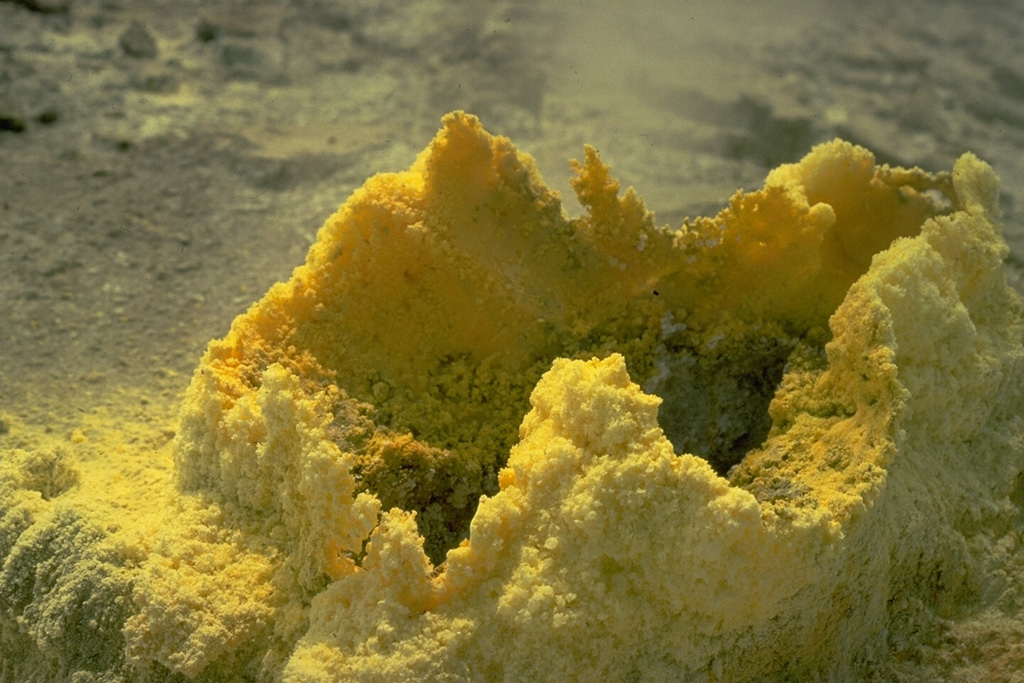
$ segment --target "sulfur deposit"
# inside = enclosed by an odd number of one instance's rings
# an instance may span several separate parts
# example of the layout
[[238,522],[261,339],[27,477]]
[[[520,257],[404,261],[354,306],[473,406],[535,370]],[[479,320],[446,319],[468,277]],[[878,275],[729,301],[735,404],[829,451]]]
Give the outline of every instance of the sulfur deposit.
[[[623,193],[594,149],[587,148],[572,185],[586,214],[569,219],[526,155],[464,113],[454,113],[409,171],[373,176],[324,224],[304,263],[234,322],[226,338],[212,342],[190,382],[173,446],[174,472],[156,518],[118,543],[90,520],[90,508],[60,502],[80,484],[63,456],[4,458],[0,590],[4,643],[27,643],[35,659],[61,675],[88,669],[79,645],[54,635],[79,618],[55,593],[76,586],[98,604],[106,667],[129,680],[159,680],[177,674],[198,680],[366,681],[763,680],[889,676],[966,601],[999,589],[981,541],[1019,529],[1024,483],[1024,305],[1005,282],[995,174],[970,153],[943,175],[877,166],[868,150],[835,140],[770,173],[762,190],[737,194],[718,216],[662,227],[631,188]],[[45,570],[22,559],[44,546]]]

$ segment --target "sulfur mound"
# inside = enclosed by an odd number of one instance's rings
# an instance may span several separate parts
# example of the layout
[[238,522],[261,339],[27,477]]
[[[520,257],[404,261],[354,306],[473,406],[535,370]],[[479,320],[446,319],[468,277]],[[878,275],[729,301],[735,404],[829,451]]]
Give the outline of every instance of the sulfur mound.
[[[376,175],[326,222],[304,265],[235,322],[227,338],[212,343],[194,379],[184,408],[176,462],[182,486],[265,516],[280,515],[303,549],[302,582],[324,572],[336,578],[346,572],[344,554],[357,554],[376,513],[366,502],[358,525],[340,507],[315,511],[292,509],[308,496],[290,478],[311,460],[295,449],[315,448],[344,466],[337,490],[372,494],[384,506],[414,511],[429,555],[436,563],[465,536],[480,494],[492,494],[536,381],[556,357],[587,358],[621,352],[638,380],[667,400],[663,422],[678,451],[700,454],[722,474],[765,438],[771,424],[766,409],[796,341],[818,334],[852,282],[867,269],[872,255],[897,237],[916,233],[924,221],[949,205],[934,196],[953,193],[947,178],[875,167],[870,153],[839,141],[819,148],[801,163],[774,171],[764,191],[738,195],[716,219],[700,219],[678,231],[658,227],[632,189],[622,197],[594,150],[588,148],[573,185],[588,215],[571,221],[537,175],[532,160],[516,151],[507,139],[488,136],[474,117],[458,113],[446,117],[444,128],[408,173]],[[282,407],[304,405],[320,430],[306,446],[274,437],[258,400]],[[338,527],[357,530],[346,540],[333,539]]]
[[[737,194],[717,217],[692,220],[677,230],[659,226],[632,189],[622,193],[595,150],[587,148],[572,185],[587,213],[569,219],[528,158],[464,113],[454,113],[408,172],[370,178],[323,226],[303,265],[235,320],[227,337],[211,343],[188,387],[175,443],[176,497],[133,563],[117,559],[100,544],[74,561],[117,564],[92,583],[117,598],[125,654],[138,676],[159,671],[205,680],[364,681],[437,680],[776,680],[888,678],[970,600],[998,589],[981,549],[1016,523],[1024,488],[1024,306],[1005,281],[994,172],[969,153],[944,175],[876,166],[870,152],[839,140],[817,147],[800,162],[773,170],[761,191]],[[72,464],[54,457],[44,463],[23,459],[0,480],[5,499],[0,584],[5,624],[46,607],[17,576],[43,550],[30,518],[65,520],[63,536],[92,529],[69,512],[51,513],[45,498],[76,482]]]

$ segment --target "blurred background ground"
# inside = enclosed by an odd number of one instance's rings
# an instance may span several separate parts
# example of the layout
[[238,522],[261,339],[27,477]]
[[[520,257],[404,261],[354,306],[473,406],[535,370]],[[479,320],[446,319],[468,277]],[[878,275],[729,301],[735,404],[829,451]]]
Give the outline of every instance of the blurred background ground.
[[[757,189],[770,167],[800,159],[816,143],[839,136],[870,148],[881,162],[945,171],[967,150],[990,162],[1002,178],[1011,283],[1024,287],[1024,35],[1024,5],[1013,0],[834,3],[817,0],[698,2],[646,0],[635,2],[441,0],[240,2],[92,0],[0,0],[0,405],[2,434],[16,422],[63,434],[78,429],[90,415],[134,395],[127,419],[167,418],[208,340],[224,334],[233,318],[301,262],[322,221],[373,172],[404,170],[435,133],[442,113],[463,108],[534,156],[547,182],[562,192],[569,213],[579,211],[568,190],[569,158],[580,156],[585,141],[596,146],[625,185],[634,185],[663,223],[678,226],[685,217],[716,213],[737,188]],[[992,637],[973,636],[979,654],[945,670],[967,672]]]

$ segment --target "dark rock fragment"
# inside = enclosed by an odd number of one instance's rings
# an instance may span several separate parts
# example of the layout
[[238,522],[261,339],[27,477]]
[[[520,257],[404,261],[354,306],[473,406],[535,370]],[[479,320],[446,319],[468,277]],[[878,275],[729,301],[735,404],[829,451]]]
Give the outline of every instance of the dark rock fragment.
[[125,54],[131,57],[139,59],[154,59],[157,55],[157,45],[152,36],[141,22],[133,21],[129,27],[119,38],[119,44]]

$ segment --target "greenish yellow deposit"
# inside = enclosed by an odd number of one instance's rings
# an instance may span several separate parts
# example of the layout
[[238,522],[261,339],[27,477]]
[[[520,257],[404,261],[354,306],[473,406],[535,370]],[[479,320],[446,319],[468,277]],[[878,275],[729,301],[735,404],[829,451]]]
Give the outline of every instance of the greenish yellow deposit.
[[89,653],[56,637],[81,622],[69,595],[96,595],[105,670],[148,682],[179,674],[198,680],[366,681],[433,680],[768,680],[860,677],[886,669],[889,649],[935,627],[954,601],[987,588],[973,548],[976,536],[1011,524],[1024,497],[1024,308],[1005,282],[994,173],[969,153],[946,174],[878,167],[867,150],[839,141],[818,146],[800,162],[773,170],[761,191],[736,194],[722,213],[672,229],[658,225],[632,188],[623,193],[593,149],[587,148],[572,185],[587,213],[569,219],[528,158],[464,113],[453,113],[409,172],[373,176],[328,220],[302,266],[235,320],[227,337],[211,342],[185,396],[173,446],[160,445],[142,490],[157,496],[133,528],[115,504],[139,511],[129,486],[99,489],[97,464],[80,464],[59,448],[5,456],[0,481],[0,621],[5,639],[16,640],[57,676],[81,670]]

